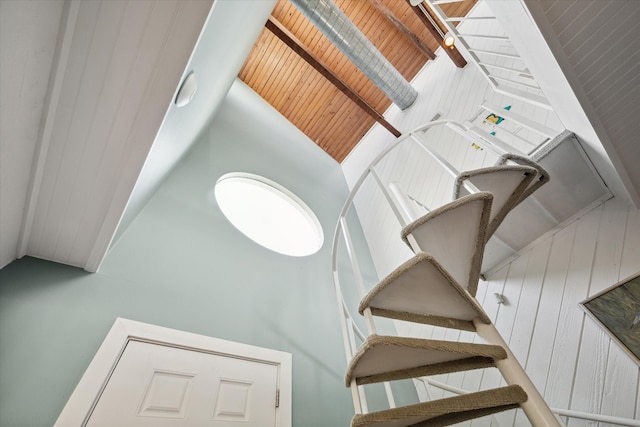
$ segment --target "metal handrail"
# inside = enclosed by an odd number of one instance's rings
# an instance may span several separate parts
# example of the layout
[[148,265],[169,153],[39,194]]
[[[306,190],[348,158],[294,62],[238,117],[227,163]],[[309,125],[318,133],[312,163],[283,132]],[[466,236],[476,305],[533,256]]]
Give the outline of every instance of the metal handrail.
[[[458,173],[443,157],[428,147],[417,135],[429,129],[439,126],[445,126],[472,143],[480,145],[485,149],[499,156],[507,152],[503,147],[495,145],[469,133],[462,123],[446,119],[429,122],[416,128],[411,132],[404,134],[388,147],[378,154],[355,184],[342,207],[332,241],[332,269],[335,287],[340,309],[340,319],[343,336],[343,342],[348,364],[355,351],[355,336],[364,341],[367,337],[357,326],[344,300],[338,272],[338,247],[341,237],[346,242],[360,298],[364,296],[365,291],[358,263],[353,250],[346,221],[347,215],[352,206],[356,195],[367,178],[372,175],[377,181],[381,189],[385,191],[384,185],[377,176],[374,168],[390,153],[396,149],[407,140],[411,140],[424,150],[442,167],[450,174],[455,177]],[[356,413],[366,412],[366,402],[363,398],[362,389],[352,391]],[[365,315],[365,320],[370,333],[375,333],[375,328],[371,314],[368,311]],[[385,382],[385,386],[390,406],[394,407],[393,396],[389,385]],[[395,208],[394,212],[401,224],[405,221],[399,210]],[[389,194],[385,194],[389,203],[394,206]],[[469,184],[471,192],[479,191]]]
[[[423,148],[441,164],[443,160],[436,153],[425,147],[420,139],[416,138],[416,134],[437,126],[446,126],[461,134],[471,142],[478,143],[474,137],[466,134],[466,128],[460,123],[446,119],[429,122],[400,137],[392,144],[381,152],[371,163],[369,167],[360,177],[353,187],[344,204],[339,215],[339,219],[334,234],[332,244],[332,268],[334,283],[339,305],[340,320],[343,336],[343,342],[348,364],[355,351],[354,335],[364,341],[367,337],[357,326],[344,300],[338,272],[338,245],[342,236],[347,244],[347,248],[357,284],[361,299],[364,295],[364,287],[358,263],[353,254],[346,221],[347,215],[353,204],[354,198],[367,178],[372,175],[373,168],[379,164],[382,159],[409,139]],[[367,411],[363,390],[353,382],[351,386],[355,412],[359,414]],[[385,383],[385,389],[390,407],[396,406],[389,383]],[[375,333],[375,326],[370,312],[365,314],[365,319],[370,333]],[[500,155],[503,151],[493,146],[489,143],[482,142],[483,146],[488,150]],[[455,175],[457,173],[448,163],[445,168]]]

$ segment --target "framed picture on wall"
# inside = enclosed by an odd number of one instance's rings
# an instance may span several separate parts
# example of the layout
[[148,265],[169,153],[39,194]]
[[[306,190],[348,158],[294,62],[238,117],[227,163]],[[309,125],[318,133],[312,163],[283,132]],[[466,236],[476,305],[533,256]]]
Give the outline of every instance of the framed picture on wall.
[[636,363],[640,364],[640,272],[610,287],[580,303],[585,312],[601,326]]

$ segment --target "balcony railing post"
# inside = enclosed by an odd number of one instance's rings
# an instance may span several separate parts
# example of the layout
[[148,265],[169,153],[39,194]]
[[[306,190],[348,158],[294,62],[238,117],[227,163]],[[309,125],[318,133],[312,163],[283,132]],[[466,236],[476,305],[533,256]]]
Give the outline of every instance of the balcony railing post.
[[390,192],[396,202],[400,208],[403,215],[406,219],[407,224],[408,223],[419,217],[422,213],[417,211],[416,206],[412,199],[404,189],[402,189],[398,183],[392,181],[389,185]]
[[[354,278],[360,299],[363,298],[366,294],[363,278],[350,234],[347,227],[346,218],[342,217],[340,220],[344,239],[345,241],[348,255],[351,262]],[[369,334],[375,334],[377,331],[370,309],[366,308],[364,312],[364,316]]]
[[401,226],[401,228],[408,224],[408,220],[398,206],[395,199],[387,188],[386,184],[385,184],[372,166],[369,171],[378,185],[386,200],[393,212]]

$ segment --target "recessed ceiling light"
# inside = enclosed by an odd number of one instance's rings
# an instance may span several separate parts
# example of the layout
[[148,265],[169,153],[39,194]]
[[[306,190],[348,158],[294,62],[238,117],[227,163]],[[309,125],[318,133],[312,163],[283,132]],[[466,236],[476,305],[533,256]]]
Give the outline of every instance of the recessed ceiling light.
[[182,107],[188,104],[193,98],[197,90],[197,79],[194,72],[192,70],[185,78],[182,83],[178,91],[175,101],[176,107]]
[[443,41],[443,46],[448,49],[452,49],[454,46],[455,42],[455,38],[449,33],[448,33],[444,36]]

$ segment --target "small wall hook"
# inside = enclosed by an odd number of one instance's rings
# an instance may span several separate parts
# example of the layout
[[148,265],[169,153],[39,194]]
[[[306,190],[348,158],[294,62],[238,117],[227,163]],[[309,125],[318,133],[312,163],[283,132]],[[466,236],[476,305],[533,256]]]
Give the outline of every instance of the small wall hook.
[[493,294],[496,300],[497,304],[505,304],[506,306],[506,299],[503,294],[497,293],[495,293]]

